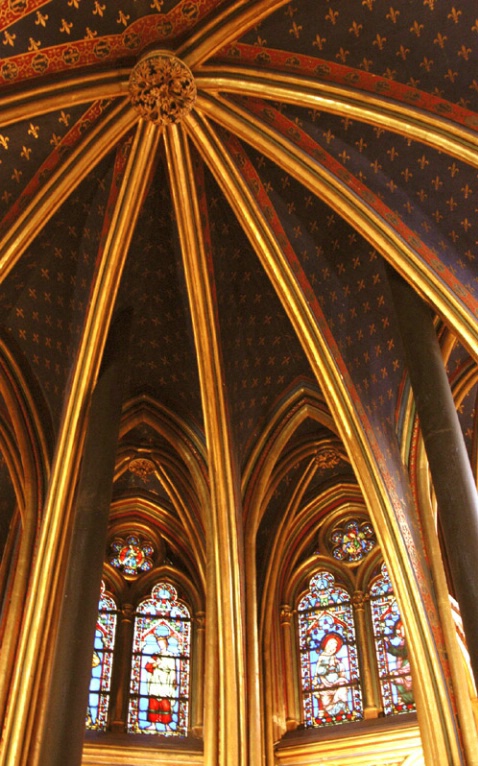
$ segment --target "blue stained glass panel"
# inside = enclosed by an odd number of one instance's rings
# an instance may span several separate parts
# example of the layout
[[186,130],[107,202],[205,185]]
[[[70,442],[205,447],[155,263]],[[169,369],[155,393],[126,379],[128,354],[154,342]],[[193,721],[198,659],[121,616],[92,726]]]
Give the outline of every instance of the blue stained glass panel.
[[331,572],[323,571],[316,574],[310,581],[309,590],[300,601],[298,607],[300,660],[304,719],[305,726],[321,726],[357,720],[363,717],[363,711],[353,613],[348,592],[336,583]]
[[109,707],[114,644],[115,640],[117,619],[117,607],[115,601],[105,593],[105,585],[103,581],[99,605],[98,616],[95,633],[93,654],[86,723],[86,728],[92,730],[105,731],[107,727],[107,720]]
[[128,724],[128,731],[149,734],[161,734],[165,736],[185,736],[188,728],[191,626],[189,609],[178,599],[176,590],[171,584],[163,582],[156,585],[151,592],[151,596],[140,603],[136,615],[134,631]]
[[385,715],[389,715],[414,711],[416,709],[406,641],[404,627],[397,602],[393,592],[393,588],[385,565],[383,565],[381,574],[373,583],[370,589],[370,598],[374,636],[383,705]]

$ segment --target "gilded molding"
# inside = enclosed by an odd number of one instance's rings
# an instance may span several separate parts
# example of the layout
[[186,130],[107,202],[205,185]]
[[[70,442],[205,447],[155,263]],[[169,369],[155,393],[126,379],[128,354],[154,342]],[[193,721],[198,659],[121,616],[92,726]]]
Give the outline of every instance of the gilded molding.
[[[337,364],[337,356],[329,346],[314,314],[263,215],[258,211],[251,193],[234,163],[206,119],[189,115],[185,122],[191,136],[210,168],[223,192],[237,215],[286,311],[331,409],[335,413],[338,428],[361,486],[377,532],[387,527],[387,537],[380,537],[399,598],[402,612],[407,623],[411,648],[417,653],[414,659],[421,667],[419,689],[422,714],[428,718],[428,731],[432,731],[431,719],[435,720],[434,737],[426,740],[427,755],[438,765],[448,766],[450,757],[456,758],[457,746],[453,718],[441,706],[441,695],[446,695],[446,687],[436,653],[425,651],[422,631],[429,631],[423,613],[422,598],[412,571],[409,556],[390,497],[358,412],[351,398],[349,384]],[[197,107],[269,156],[316,193],[326,191],[329,203],[330,179],[324,185],[310,157],[302,156],[292,144],[246,116],[218,99],[205,99],[200,95]],[[429,691],[441,685],[441,693]],[[349,202],[349,212],[355,210]]]
[[478,133],[449,120],[444,119],[423,110],[382,97],[306,77],[237,67],[215,66],[204,66],[195,78],[199,89],[212,93],[224,92],[264,98],[316,109],[374,125],[424,143],[478,168]]
[[245,689],[244,625],[241,598],[241,560],[240,537],[237,523],[241,516],[236,509],[240,506],[239,483],[235,470],[224,392],[223,376],[216,321],[212,297],[212,289],[202,234],[202,227],[193,170],[186,135],[179,126],[172,125],[165,132],[166,153],[171,183],[173,201],[179,231],[194,334],[198,352],[198,365],[211,479],[211,508],[213,537],[215,544],[213,553],[214,569],[214,587],[217,593],[219,642],[219,670],[222,681],[218,709],[215,714],[219,737],[218,764],[224,766],[238,766],[247,764]]
[[437,310],[455,330],[478,361],[478,331],[475,317],[457,295],[444,288],[438,276],[431,272],[429,265],[425,265],[415,249],[397,232],[392,224],[387,222],[343,182],[285,137],[246,111],[222,98],[198,94],[197,111],[222,125],[266,155],[336,211],[376,248],[389,263],[424,297],[432,300]]
[[127,86],[130,69],[108,71],[104,73],[88,73],[60,78],[47,84],[41,83],[36,83],[28,88],[24,82],[21,91],[16,90],[12,92],[6,91],[0,98],[0,124],[2,128],[21,120],[26,120],[53,111],[63,109],[65,105],[65,93],[68,93],[68,103],[70,107],[84,103],[90,103],[98,100],[122,97],[127,96]]
[[116,744],[99,744],[87,741],[84,747],[82,761],[82,766],[124,766],[144,766],[146,760],[149,766],[169,766],[173,763],[177,766],[202,766],[205,762],[203,753],[197,749],[175,747],[167,744],[157,748],[146,748],[130,743],[126,749],[123,742]]
[[208,58],[212,56],[221,48],[229,43],[239,39],[241,35],[288,2],[288,0],[237,0],[234,4],[215,16],[212,20],[207,22],[198,32],[192,34],[186,42],[178,48],[177,54],[192,68],[202,65]]
[[398,724],[381,727],[380,731],[362,728],[344,738],[321,736],[310,738],[297,736],[290,744],[282,743],[276,748],[275,754],[277,766],[314,766],[318,763],[340,764],[340,766],[425,766],[418,723],[402,722]]
[[[19,647],[11,694],[10,714],[7,718],[4,733],[4,743],[0,763],[5,766],[14,762],[17,766],[32,766],[32,755],[28,742],[32,732],[25,732],[25,720],[41,728],[41,720],[30,711],[36,710],[41,688],[44,684],[46,643],[43,636],[50,634],[53,607],[58,590],[59,568],[68,545],[66,530],[70,528],[71,505],[85,430],[85,413],[98,372],[109,325],[134,224],[141,205],[157,143],[158,134],[155,126],[139,124],[112,219],[110,231],[100,258],[83,331],[58,440],[35,566],[33,571],[30,597],[25,610],[24,627]],[[23,683],[25,673],[32,680],[28,686]]]
[[130,130],[137,121],[137,117],[128,102],[122,102],[104,118],[98,126],[87,134],[78,146],[52,176],[40,188],[34,197],[0,240],[0,283],[3,281],[31,243],[69,195],[122,137]]

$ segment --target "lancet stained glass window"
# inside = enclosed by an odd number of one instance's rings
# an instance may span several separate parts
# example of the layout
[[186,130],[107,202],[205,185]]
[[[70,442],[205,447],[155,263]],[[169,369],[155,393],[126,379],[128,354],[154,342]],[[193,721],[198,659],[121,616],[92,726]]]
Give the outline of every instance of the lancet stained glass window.
[[135,618],[128,726],[128,731],[139,733],[157,733],[168,736],[186,735],[188,729],[191,627],[189,609],[178,598],[176,589],[169,583],[161,582],[154,586],[149,597],[139,604]]
[[117,609],[115,601],[105,593],[105,583],[102,581],[97,622],[96,626],[92,662],[92,670],[90,682],[86,724],[88,729],[102,731],[106,730],[110,695],[114,645],[115,641],[117,618]]
[[363,711],[353,613],[348,592],[336,583],[333,574],[327,571],[321,571],[310,579],[309,589],[298,605],[300,660],[305,726],[318,726],[362,719]]
[[374,635],[384,713],[386,715],[412,711],[416,709],[415,705],[407,646],[405,641],[404,628],[397,602],[393,593],[392,585],[385,564],[383,564],[381,576],[374,581],[370,588],[370,600]]

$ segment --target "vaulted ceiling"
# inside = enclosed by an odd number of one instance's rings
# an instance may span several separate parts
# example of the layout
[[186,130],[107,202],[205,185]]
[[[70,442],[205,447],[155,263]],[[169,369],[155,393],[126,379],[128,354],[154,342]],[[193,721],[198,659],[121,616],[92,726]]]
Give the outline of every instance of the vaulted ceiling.
[[[367,429],[386,451],[400,418],[406,373],[388,286],[386,264],[391,264],[433,307],[447,333],[451,331],[450,374],[455,382],[466,376],[460,402],[464,429],[473,453],[475,360],[478,352],[477,313],[478,20],[472,3],[398,0],[392,5],[373,0],[345,3],[322,0],[235,0],[6,0],[0,9],[0,87],[0,325],[5,339],[31,383],[53,449],[73,372],[96,300],[106,320],[90,344],[103,345],[112,311],[133,309],[124,401],[140,397],[158,403],[202,440],[205,402],[212,395],[200,371],[201,359],[212,355],[197,297],[207,295],[212,300],[211,318],[220,352],[228,420],[237,461],[244,470],[268,426],[301,389],[323,398],[333,413],[321,426],[304,423],[288,447],[297,456],[278,476],[270,507],[281,503],[294,471],[300,471],[301,444],[334,441],[334,398],[326,388],[333,363]],[[191,70],[198,93],[193,108],[177,127],[158,128],[141,119],[130,102],[129,75],[146,51],[171,52]],[[352,475],[345,453],[318,474],[323,485]],[[167,451],[148,427],[127,433],[137,447]],[[132,474],[117,483],[116,494],[132,491]],[[162,490],[135,480],[139,488],[161,497]],[[207,287],[196,287],[207,273]]]

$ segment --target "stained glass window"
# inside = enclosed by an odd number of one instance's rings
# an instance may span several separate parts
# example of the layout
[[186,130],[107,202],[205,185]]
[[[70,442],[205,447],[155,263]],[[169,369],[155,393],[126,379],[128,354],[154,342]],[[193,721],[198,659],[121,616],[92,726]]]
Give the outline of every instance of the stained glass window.
[[110,694],[113,656],[117,619],[117,609],[115,601],[105,593],[105,583],[102,581],[92,660],[92,670],[90,682],[86,724],[88,729],[106,731]]
[[393,593],[392,585],[385,565],[383,565],[381,575],[373,583],[370,589],[370,599],[375,643],[383,705],[385,715],[414,711],[416,709],[412,685],[407,647],[404,633],[404,628],[397,602]]
[[124,538],[118,537],[113,540],[110,547],[111,551],[109,562],[115,568],[120,570],[126,577],[131,579],[144,572],[150,571],[153,566],[154,547],[150,540],[143,539],[140,535],[132,534]]
[[300,659],[303,698],[304,720],[306,726],[318,726],[362,719],[363,711],[353,613],[348,592],[336,583],[333,574],[322,570],[311,578],[308,591],[298,604]]
[[189,610],[183,602],[178,599],[177,591],[170,583],[162,582],[153,587],[150,597],[139,603],[135,618],[128,726],[128,731],[139,733],[155,733],[167,736],[186,735],[188,727],[191,622]]
[[376,540],[374,530],[370,523],[366,522],[359,523],[355,520],[349,520],[343,525],[339,525],[331,533],[332,553],[337,560],[352,564],[359,563],[373,549],[376,544]]

